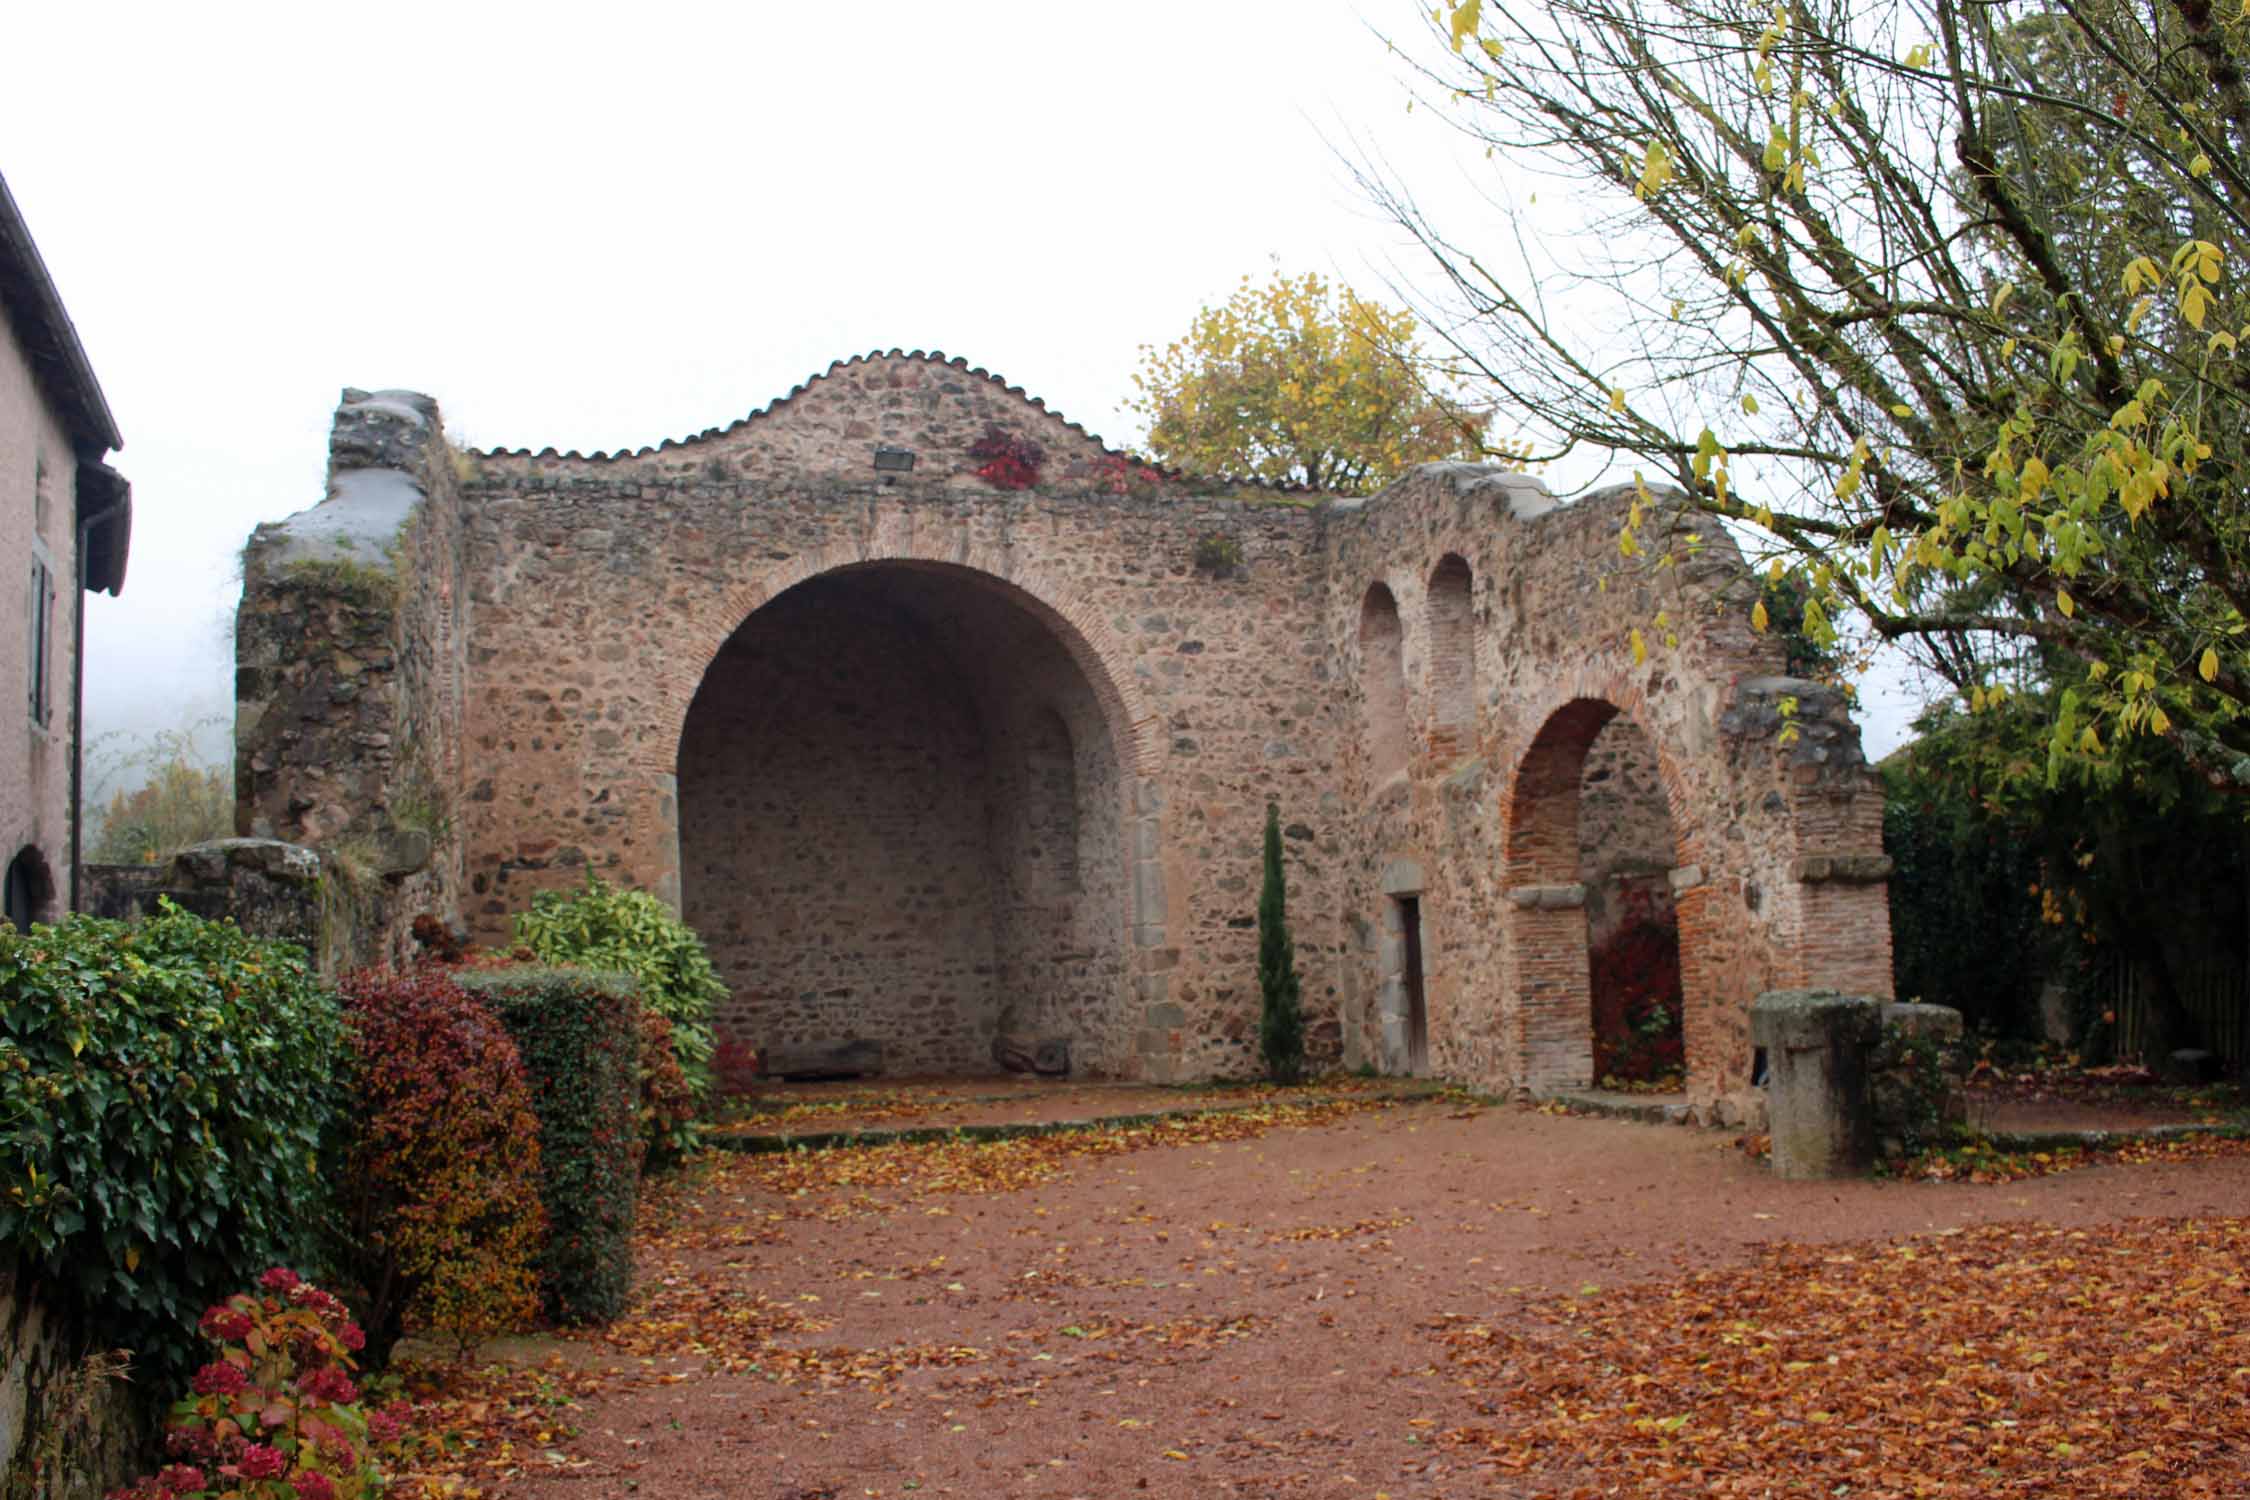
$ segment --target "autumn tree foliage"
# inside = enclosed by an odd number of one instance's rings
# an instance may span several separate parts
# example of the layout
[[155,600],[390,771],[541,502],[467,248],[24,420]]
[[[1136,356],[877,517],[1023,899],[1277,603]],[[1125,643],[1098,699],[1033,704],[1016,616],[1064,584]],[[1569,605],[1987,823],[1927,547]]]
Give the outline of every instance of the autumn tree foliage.
[[212,762],[198,745],[200,725],[156,733],[142,742],[128,741],[122,750],[103,746],[110,763],[96,772],[118,786],[106,802],[90,807],[84,859],[91,863],[145,864],[171,852],[207,840],[231,836],[234,831],[234,785],[231,765]]
[[1372,491],[1417,463],[1479,456],[1484,415],[1428,383],[1416,344],[1417,321],[1412,314],[1383,306],[1311,273],[1291,278],[1277,272],[1262,285],[1247,276],[1226,302],[1200,310],[1185,336],[1160,349],[1145,345],[1129,409],[1148,420],[1148,450],[1164,465],[1196,473],[1229,475],[1345,493]]
[[1262,1004],[1260,1037],[1262,1054],[1270,1078],[1277,1083],[1294,1084],[1302,1080],[1305,1064],[1305,1042],[1299,978],[1294,963],[1294,950],[1286,913],[1286,885],[1277,807],[1269,803],[1263,843],[1263,882],[1258,910],[1259,976]]
[[[1541,170],[1563,180],[1592,221],[1539,258],[1540,226],[1520,225],[1529,263],[1449,240],[1396,183],[1370,183],[1434,253],[1452,294],[1442,331],[1461,371],[1535,424],[1541,458],[1590,446],[1732,521],[1763,562],[1808,584],[1807,628],[1817,639],[1848,617],[1913,650],[1979,714],[2031,694],[2045,744],[2030,773],[2110,777],[2147,743],[2163,742],[2217,787],[2250,791],[2250,532],[2242,522],[2250,465],[2250,388],[2238,347],[2250,334],[2241,270],[2250,254],[2250,20],[2208,0],[2025,0],[1775,4],[1767,0],[1558,0],[1539,8],[1441,5],[1426,75],[1454,122],[1517,179]],[[1625,550],[1662,558],[1671,548],[1661,506],[1644,510]]]

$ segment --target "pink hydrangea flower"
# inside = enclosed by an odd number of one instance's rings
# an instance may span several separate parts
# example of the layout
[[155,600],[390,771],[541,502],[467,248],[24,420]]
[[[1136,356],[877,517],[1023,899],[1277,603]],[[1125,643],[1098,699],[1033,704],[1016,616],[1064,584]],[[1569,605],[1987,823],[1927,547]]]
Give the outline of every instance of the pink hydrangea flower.
[[157,1477],[158,1484],[168,1495],[201,1490],[206,1487],[206,1476],[201,1469],[191,1465],[172,1465],[161,1471]]
[[369,1414],[367,1419],[368,1431],[372,1440],[378,1443],[391,1443],[403,1436],[408,1427],[409,1408],[402,1402],[395,1402],[389,1406]]
[[246,1388],[248,1381],[242,1370],[233,1364],[220,1361],[206,1364],[196,1372],[191,1381],[191,1389],[198,1395],[230,1395],[239,1393]]
[[285,1456],[277,1449],[265,1444],[253,1443],[245,1447],[236,1464],[242,1477],[255,1480],[279,1477],[289,1467]]
[[286,1294],[299,1285],[301,1279],[293,1270],[278,1266],[268,1270],[261,1275],[258,1283],[261,1288],[268,1291]]
[[198,1326],[207,1337],[219,1342],[240,1342],[255,1328],[254,1319],[247,1313],[227,1305],[214,1305],[204,1313]]
[[327,1475],[316,1471],[306,1471],[298,1474],[292,1482],[298,1500],[333,1500],[335,1487]]
[[330,1366],[308,1372],[297,1380],[299,1388],[306,1396],[337,1403],[348,1403],[358,1400],[359,1393],[353,1382],[340,1370]]

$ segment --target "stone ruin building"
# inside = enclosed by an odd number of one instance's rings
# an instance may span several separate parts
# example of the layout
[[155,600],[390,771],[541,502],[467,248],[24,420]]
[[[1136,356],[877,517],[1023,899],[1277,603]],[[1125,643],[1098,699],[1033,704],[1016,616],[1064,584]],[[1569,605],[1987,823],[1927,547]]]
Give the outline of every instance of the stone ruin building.
[[1888,995],[1892,981],[1879,796],[1839,693],[1782,675],[1781,647],[1748,624],[1755,586],[1716,522],[1658,506],[1677,564],[1620,555],[1624,490],[1558,503],[1535,478],[1470,465],[1430,465],[1363,501],[1156,472],[961,359],[897,351],[847,360],[734,425],[630,453],[466,452],[449,445],[429,397],[347,390],[334,422],[327,498],[251,539],[238,630],[238,831],[332,849],[376,891],[377,946],[403,951],[410,919],[428,911],[498,944],[534,892],[602,875],[662,893],[704,937],[730,990],[719,1029],[755,1047],[867,1038],[895,1073],[986,1071],[996,1030],[1069,1037],[1080,1073],[1159,1081],[1246,1075],[1259,1068],[1255,917],[1265,807],[1277,803],[1286,833],[1291,921],[1318,1060],[1548,1094],[1594,1082],[1594,980],[1605,941],[1628,923],[1675,936],[1689,1102],[1704,1118],[1731,1121],[1750,1103],[1749,1001],[1783,986]]

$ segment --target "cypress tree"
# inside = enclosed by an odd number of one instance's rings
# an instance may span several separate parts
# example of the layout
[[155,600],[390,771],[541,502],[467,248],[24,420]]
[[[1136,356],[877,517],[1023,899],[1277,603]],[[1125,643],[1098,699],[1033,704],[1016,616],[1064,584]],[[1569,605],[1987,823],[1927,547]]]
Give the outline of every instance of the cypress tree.
[[1258,913],[1260,986],[1262,996],[1261,1047],[1268,1074],[1274,1082],[1287,1085],[1301,1082],[1304,1069],[1304,1028],[1299,983],[1285,909],[1285,883],[1277,805],[1269,804],[1264,837],[1264,878]]

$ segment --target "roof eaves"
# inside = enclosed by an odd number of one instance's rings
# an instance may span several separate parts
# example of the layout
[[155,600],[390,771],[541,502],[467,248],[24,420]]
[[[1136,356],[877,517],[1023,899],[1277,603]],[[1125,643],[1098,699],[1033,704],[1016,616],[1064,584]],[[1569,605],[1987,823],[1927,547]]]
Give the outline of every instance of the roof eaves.
[[4,306],[29,357],[36,382],[60,412],[65,427],[81,456],[94,459],[123,445],[116,423],[83,347],[4,178],[0,176],[0,306]]

